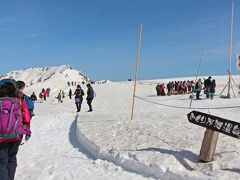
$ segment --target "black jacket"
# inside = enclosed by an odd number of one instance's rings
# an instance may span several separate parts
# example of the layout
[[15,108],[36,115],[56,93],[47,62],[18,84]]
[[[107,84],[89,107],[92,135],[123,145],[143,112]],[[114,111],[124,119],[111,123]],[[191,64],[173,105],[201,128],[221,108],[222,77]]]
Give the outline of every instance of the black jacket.
[[75,93],[75,98],[82,98],[84,95],[85,94],[83,90],[81,89],[76,89],[74,95]]
[[93,99],[94,97],[94,92],[92,87],[89,87],[87,91],[87,99]]
[[216,83],[215,82],[211,82],[210,87],[210,93],[215,93]]

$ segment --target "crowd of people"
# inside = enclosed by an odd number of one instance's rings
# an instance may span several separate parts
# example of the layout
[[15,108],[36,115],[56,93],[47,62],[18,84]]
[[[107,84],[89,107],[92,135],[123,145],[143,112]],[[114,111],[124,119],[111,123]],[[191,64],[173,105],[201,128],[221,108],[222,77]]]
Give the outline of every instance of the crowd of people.
[[[67,84],[69,86],[77,86],[77,84],[80,84],[80,82],[74,81],[70,81],[72,82],[68,81]],[[86,83],[83,81],[81,83],[83,85]]]
[[216,87],[216,82],[214,78],[213,80],[211,76],[209,76],[206,80],[205,78],[203,83],[201,80],[202,79],[198,79],[197,83],[196,81],[195,89],[196,95],[196,99],[200,99],[200,94],[203,89],[204,91],[205,96],[206,94],[206,98],[210,98],[211,100],[213,99]]
[[[80,84],[78,84],[75,89],[74,94],[71,88],[69,89],[68,93],[69,99],[72,99],[72,96],[76,96],[74,98],[76,106],[77,112],[80,112],[81,110],[82,103],[83,101],[83,97],[85,94],[84,90],[81,88]],[[85,86],[87,86],[87,95],[86,100],[89,108],[88,111],[89,112],[93,111],[92,105],[92,101],[96,95],[96,94],[92,87],[90,83],[89,83]],[[58,102],[58,103],[62,103],[64,98],[65,98],[65,92],[62,90],[61,89],[57,96]]]
[[[46,89],[46,91],[44,87],[41,92],[39,94],[40,101],[43,102],[43,99],[45,102],[48,96],[49,98],[50,94],[51,89],[49,88]],[[34,91],[33,94],[31,96],[33,95],[34,97],[35,93]]]
[[[0,146],[0,180],[14,180],[17,164],[17,156],[18,150],[20,145],[23,144],[23,140],[28,141],[31,136],[30,123],[33,116],[35,116],[34,111],[34,102],[38,100],[38,99],[34,91],[29,97],[23,92],[26,86],[25,82],[21,81],[16,81],[13,79],[2,79],[0,82]],[[69,98],[72,99],[72,95],[76,95],[75,96],[75,101],[77,112],[81,112],[81,107],[83,100],[84,92],[80,85],[76,85],[78,86],[73,94],[71,88],[69,91]],[[92,84],[87,84],[87,95],[86,100],[89,108],[88,112],[93,111],[92,102],[96,94],[91,85]],[[47,88],[45,91],[44,87],[39,95],[40,100],[45,102],[50,95],[51,88]],[[61,89],[57,98],[59,102],[63,102],[61,98],[65,98],[65,92]]]
[[[182,94],[186,94],[190,93],[194,91],[194,82],[192,81],[186,80],[188,81],[172,81],[167,83],[167,85],[164,84],[166,83],[158,84],[156,87],[157,94],[158,96],[173,95]],[[167,94],[166,92],[165,90],[167,90]]]
[[168,95],[168,96],[172,95],[185,94],[196,93],[196,99],[200,99],[200,97],[199,97],[202,90],[204,90],[204,94],[206,94],[206,98],[208,98],[213,99],[215,91],[216,86],[216,82],[210,75],[206,80],[205,78],[203,83],[199,78],[197,82],[196,82],[188,80],[184,81],[172,81],[167,83],[167,85],[164,84],[166,83],[158,84],[156,87],[157,96],[164,96]]

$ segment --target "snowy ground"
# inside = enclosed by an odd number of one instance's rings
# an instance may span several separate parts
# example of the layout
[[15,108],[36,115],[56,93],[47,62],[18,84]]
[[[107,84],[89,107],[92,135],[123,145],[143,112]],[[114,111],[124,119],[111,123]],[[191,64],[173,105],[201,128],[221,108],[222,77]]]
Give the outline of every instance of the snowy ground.
[[76,116],[75,107],[72,101],[68,100],[62,104],[57,104],[55,99],[50,98],[47,102],[41,103],[37,103],[35,112],[36,116],[32,120],[32,136],[30,140],[20,147],[18,158],[18,164],[16,176],[16,180],[77,180],[81,179],[98,180],[114,179],[118,180],[123,179],[136,179],[141,180],[146,179],[139,175],[122,170],[122,168],[106,161],[95,159],[80,147],[76,137]]
[[[155,87],[157,82],[168,82],[168,80],[153,81],[142,81],[138,83],[137,91],[136,95],[148,101],[136,99],[136,104],[135,117],[133,121],[130,120],[133,82],[120,82],[94,85],[97,95],[96,99],[93,101],[94,111],[90,113],[86,112],[87,108],[86,101],[84,101],[82,111],[78,114],[76,114],[73,101],[66,99],[63,104],[56,104],[56,99],[51,98],[46,102],[37,104],[36,109],[36,116],[32,121],[33,134],[30,140],[21,147],[18,155],[19,161],[19,165],[17,171],[17,180],[34,179],[135,179],[146,179],[142,176],[153,178],[170,179],[240,179],[239,158],[240,149],[239,140],[220,134],[216,151],[215,159],[213,162],[204,164],[198,162],[198,157],[205,128],[189,123],[186,115],[192,110],[186,109],[176,109],[158,105],[157,103],[161,103],[171,105],[188,107],[190,102],[188,95],[183,95],[160,97],[155,96]],[[225,99],[221,99],[217,96],[212,100],[205,99],[198,101],[193,100],[192,107],[218,107],[239,105],[239,98]],[[205,110],[200,111],[235,121],[240,121],[239,108],[235,109]],[[217,95],[222,90],[227,80],[227,77],[216,77],[217,85]],[[27,92],[35,91],[45,84],[40,84],[27,89]],[[235,77],[235,81],[238,83],[239,77]],[[52,93],[58,92],[58,87]],[[84,148],[79,147],[80,143]]]

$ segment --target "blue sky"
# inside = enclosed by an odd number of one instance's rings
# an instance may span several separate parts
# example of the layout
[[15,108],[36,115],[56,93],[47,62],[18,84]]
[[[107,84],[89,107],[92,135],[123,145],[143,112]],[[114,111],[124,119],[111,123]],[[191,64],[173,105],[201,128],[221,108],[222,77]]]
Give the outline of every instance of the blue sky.
[[[227,73],[229,44],[230,38],[231,0],[170,0],[90,0],[84,1],[78,0],[0,0],[0,7],[0,75],[13,70],[35,67],[54,66],[64,64],[68,64],[84,73],[94,80],[107,79],[115,81],[134,78],[135,64],[136,59],[140,24],[143,23],[143,28],[141,52],[141,58],[139,62],[139,79],[149,79],[184,76],[195,76],[196,70],[200,57],[201,51],[204,51],[204,58],[200,70],[200,75],[223,75]],[[240,0],[235,0],[232,70],[234,74],[240,73],[236,68],[236,55],[240,50]]]

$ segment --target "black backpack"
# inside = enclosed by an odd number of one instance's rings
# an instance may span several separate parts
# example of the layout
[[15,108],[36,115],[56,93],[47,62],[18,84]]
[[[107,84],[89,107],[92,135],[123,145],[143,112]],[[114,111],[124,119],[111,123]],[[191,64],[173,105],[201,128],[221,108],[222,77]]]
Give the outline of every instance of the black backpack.
[[199,87],[199,82],[197,82],[195,86],[195,89],[198,89]]

